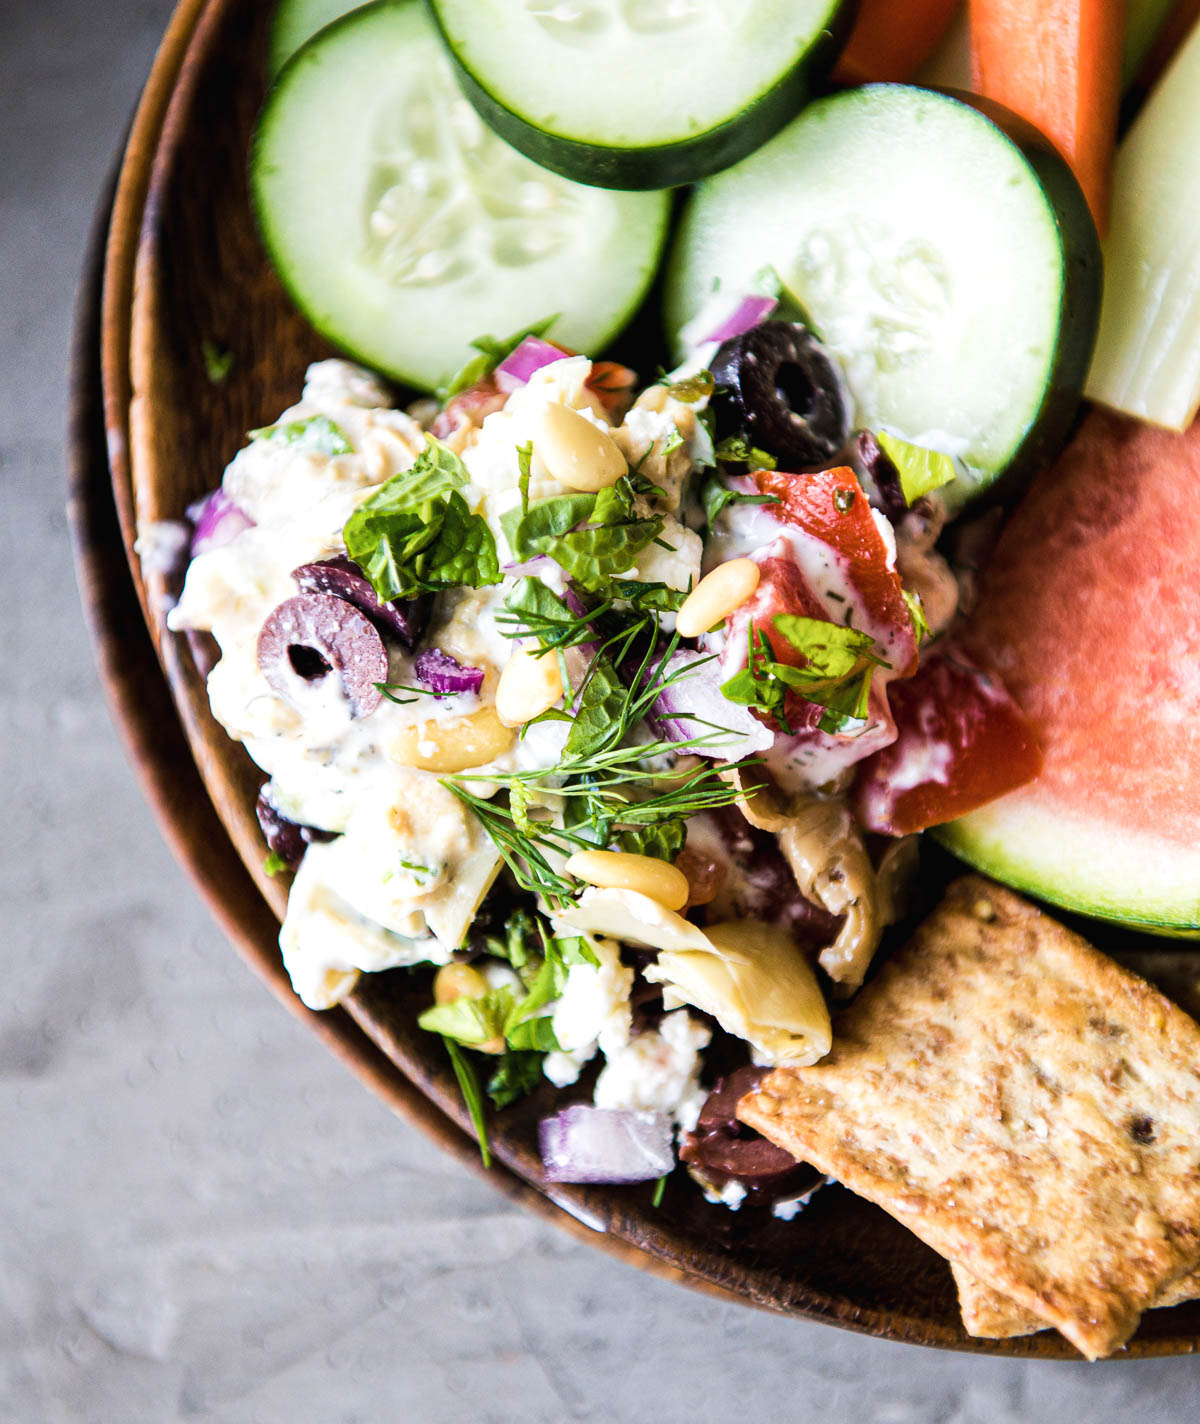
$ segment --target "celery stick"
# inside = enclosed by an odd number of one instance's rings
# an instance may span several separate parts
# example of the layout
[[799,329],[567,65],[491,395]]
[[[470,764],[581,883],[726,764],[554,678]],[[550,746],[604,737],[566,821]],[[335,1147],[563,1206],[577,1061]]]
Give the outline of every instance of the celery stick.
[[1159,425],[1181,430],[1189,426],[1200,404],[1200,32],[1197,28],[1185,43],[1118,150],[1114,175],[1111,228],[1104,244],[1105,282],[1100,331],[1086,390],[1088,397]]

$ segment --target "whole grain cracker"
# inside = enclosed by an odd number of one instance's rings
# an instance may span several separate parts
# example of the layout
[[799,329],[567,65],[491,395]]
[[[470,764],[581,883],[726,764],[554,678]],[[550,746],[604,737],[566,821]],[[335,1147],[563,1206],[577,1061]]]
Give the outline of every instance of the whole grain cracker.
[[[979,1280],[959,1264],[952,1262],[951,1267],[957,1289],[964,1327],[969,1335],[980,1338],[1002,1339],[1031,1334],[1050,1328],[1045,1321]],[[1165,1308],[1200,1297],[1200,1272],[1193,1271],[1164,1286],[1152,1303],[1154,1308]]]
[[739,1116],[770,1139],[889,1211],[935,1249],[1069,1339],[1091,1359],[1121,1346],[1166,1285],[1200,1265],[1200,1028],[1162,995],[1019,897],[974,875],[953,883],[940,906],[838,1021],[831,1055],[812,1067],[776,1070],[739,1104]]

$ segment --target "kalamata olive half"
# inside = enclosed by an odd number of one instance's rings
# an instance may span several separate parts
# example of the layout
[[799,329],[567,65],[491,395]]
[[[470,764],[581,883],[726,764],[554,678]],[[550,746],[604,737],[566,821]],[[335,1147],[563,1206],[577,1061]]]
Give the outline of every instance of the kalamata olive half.
[[266,783],[260,790],[256,804],[256,815],[268,848],[291,869],[296,869],[303,857],[308,845],[314,842],[327,842],[336,838],[334,833],[294,822],[280,812],[270,797],[270,783]]
[[766,322],[720,345],[711,367],[717,391],[712,398],[720,434],[739,432],[749,444],[774,456],[781,468],[794,472],[823,466],[842,449],[848,437],[848,419],[839,379],[826,353],[802,323]]
[[356,563],[345,556],[334,557],[301,566],[292,571],[292,577],[304,592],[332,595],[351,603],[367,616],[381,632],[392,634],[411,652],[428,624],[433,597],[425,595],[412,600],[381,601],[370,582]]
[[695,1129],[685,1135],[679,1157],[719,1188],[735,1180],[754,1196],[769,1200],[796,1195],[817,1184],[821,1175],[812,1167],[795,1159],[736,1118],[737,1101],[756,1086],[768,1070],[748,1065],[720,1079],[704,1104]]
[[270,613],[260,633],[257,648],[258,664],[271,688],[287,701],[300,706],[330,679],[336,679],[349,702],[353,717],[366,717],[378,707],[383,697],[376,684],[387,681],[389,660],[381,635],[364,613],[347,601],[330,595],[305,593],[284,601]]

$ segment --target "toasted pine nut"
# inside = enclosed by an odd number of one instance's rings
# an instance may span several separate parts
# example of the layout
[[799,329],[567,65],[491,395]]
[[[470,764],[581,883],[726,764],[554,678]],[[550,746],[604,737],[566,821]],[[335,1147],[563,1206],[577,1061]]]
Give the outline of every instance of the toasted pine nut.
[[385,743],[385,753],[394,764],[440,773],[450,773],[487,764],[509,749],[515,739],[512,730],[501,722],[494,708],[486,707],[471,715],[442,722],[434,720],[402,727]]
[[553,706],[563,695],[562,679],[556,656],[548,651],[538,658],[527,650],[518,648],[502,670],[496,690],[495,708],[500,722],[509,729],[523,725]]
[[469,964],[453,962],[439,968],[434,978],[433,989],[435,1003],[439,1005],[449,1004],[460,998],[477,999],[482,998],[488,993],[488,984],[483,974]]
[[573,409],[559,404],[550,404],[542,413],[535,428],[534,445],[549,474],[565,486],[578,491],[595,492],[612,485],[627,472],[626,461],[611,436]]
[[676,628],[681,637],[694,638],[720,622],[753,595],[759,583],[761,572],[758,564],[749,558],[737,558],[718,565],[696,585],[677,613]]
[[688,898],[689,886],[686,876],[672,864],[649,856],[622,852],[588,850],[574,853],[566,862],[565,869],[570,874],[602,888],[632,890],[650,897],[668,909],[677,911],[683,908]]

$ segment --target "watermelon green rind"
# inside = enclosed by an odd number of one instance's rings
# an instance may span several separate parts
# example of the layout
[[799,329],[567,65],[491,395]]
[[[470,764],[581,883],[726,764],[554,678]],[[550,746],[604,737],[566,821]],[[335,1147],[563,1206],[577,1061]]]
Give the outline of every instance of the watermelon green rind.
[[992,878],[1045,901],[1083,915],[1174,938],[1200,938],[1200,848],[1190,853],[1159,841],[1073,815],[1062,808],[1036,802],[1018,791],[933,832],[937,840],[961,859]]

